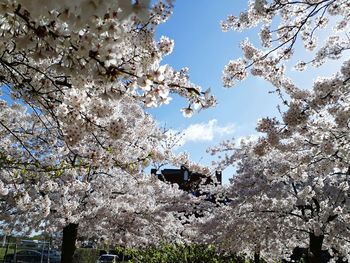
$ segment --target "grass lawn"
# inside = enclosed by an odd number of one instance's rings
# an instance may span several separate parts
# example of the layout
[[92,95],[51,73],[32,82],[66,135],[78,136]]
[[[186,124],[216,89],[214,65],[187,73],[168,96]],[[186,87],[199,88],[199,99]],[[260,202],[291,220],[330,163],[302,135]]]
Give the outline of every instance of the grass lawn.
[[[1,262],[4,258],[6,251],[6,247],[0,247],[0,260]],[[14,253],[14,248],[10,247],[9,247],[7,251],[7,255],[8,254]]]

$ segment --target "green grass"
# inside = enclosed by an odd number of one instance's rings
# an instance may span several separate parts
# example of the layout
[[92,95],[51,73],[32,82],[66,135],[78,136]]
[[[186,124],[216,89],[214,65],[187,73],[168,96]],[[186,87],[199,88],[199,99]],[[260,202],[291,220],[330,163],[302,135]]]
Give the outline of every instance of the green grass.
[[[0,260],[3,260],[6,252],[6,247],[0,247]],[[10,247],[9,249],[8,247],[7,254],[15,253],[14,252],[14,248]]]

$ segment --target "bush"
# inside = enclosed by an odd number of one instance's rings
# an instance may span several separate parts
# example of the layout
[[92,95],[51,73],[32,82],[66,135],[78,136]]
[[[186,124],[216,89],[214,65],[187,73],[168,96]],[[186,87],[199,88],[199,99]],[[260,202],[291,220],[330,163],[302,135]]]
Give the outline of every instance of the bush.
[[128,253],[132,255],[132,259],[128,262],[137,263],[168,263],[170,262],[187,263],[239,263],[240,261],[233,257],[225,257],[217,253],[215,247],[210,245],[179,245],[165,244],[158,247],[150,247],[143,249],[129,251]]
[[74,262],[77,263],[96,263],[97,259],[98,259],[100,250],[99,249],[83,248],[77,248],[74,255]]

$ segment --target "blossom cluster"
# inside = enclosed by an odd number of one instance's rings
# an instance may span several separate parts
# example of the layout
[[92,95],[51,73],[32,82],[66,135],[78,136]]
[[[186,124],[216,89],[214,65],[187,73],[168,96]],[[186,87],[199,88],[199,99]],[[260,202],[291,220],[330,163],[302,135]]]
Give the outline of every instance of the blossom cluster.
[[[249,40],[243,41],[241,45],[244,56],[244,60],[240,59],[236,61],[231,60],[225,68],[223,74],[224,86],[229,87],[234,86],[234,79],[241,80],[243,75],[245,78],[249,68],[252,75],[262,77],[271,82],[278,88],[280,88],[288,93],[291,92],[290,81],[284,74],[284,67],[283,63],[290,59],[294,54],[294,48],[300,39],[306,50],[313,51],[313,58],[309,61],[299,61],[295,66],[297,70],[304,70],[308,64],[312,65],[317,67],[325,63],[326,59],[339,59],[349,48],[349,43],[346,33],[348,23],[350,6],[349,1],[342,1],[342,2],[330,0],[324,1],[300,1],[297,3],[286,1],[273,1],[257,0],[255,1],[249,1],[249,7],[247,11],[241,12],[238,17],[231,15],[224,21],[221,24],[223,32],[231,29],[237,31],[241,31],[248,28],[252,28],[262,23],[260,31],[260,42],[262,49],[255,48]],[[329,31],[332,33],[323,44],[318,42],[317,34],[321,30]],[[233,67],[230,65],[239,65],[239,67]]]

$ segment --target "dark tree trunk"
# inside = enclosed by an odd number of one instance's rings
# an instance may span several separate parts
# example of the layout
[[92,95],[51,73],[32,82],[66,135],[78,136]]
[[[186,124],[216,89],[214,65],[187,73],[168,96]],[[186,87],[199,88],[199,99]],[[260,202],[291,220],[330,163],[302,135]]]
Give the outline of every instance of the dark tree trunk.
[[260,263],[260,253],[259,252],[255,252],[254,255],[254,263]]
[[312,233],[310,233],[309,236],[309,250],[308,259],[310,263],[320,263],[321,261],[321,254],[324,235],[316,236]]
[[73,263],[73,256],[76,248],[75,244],[76,244],[78,228],[78,224],[75,224],[71,223],[64,227],[63,232],[62,244],[61,253],[61,263]]

